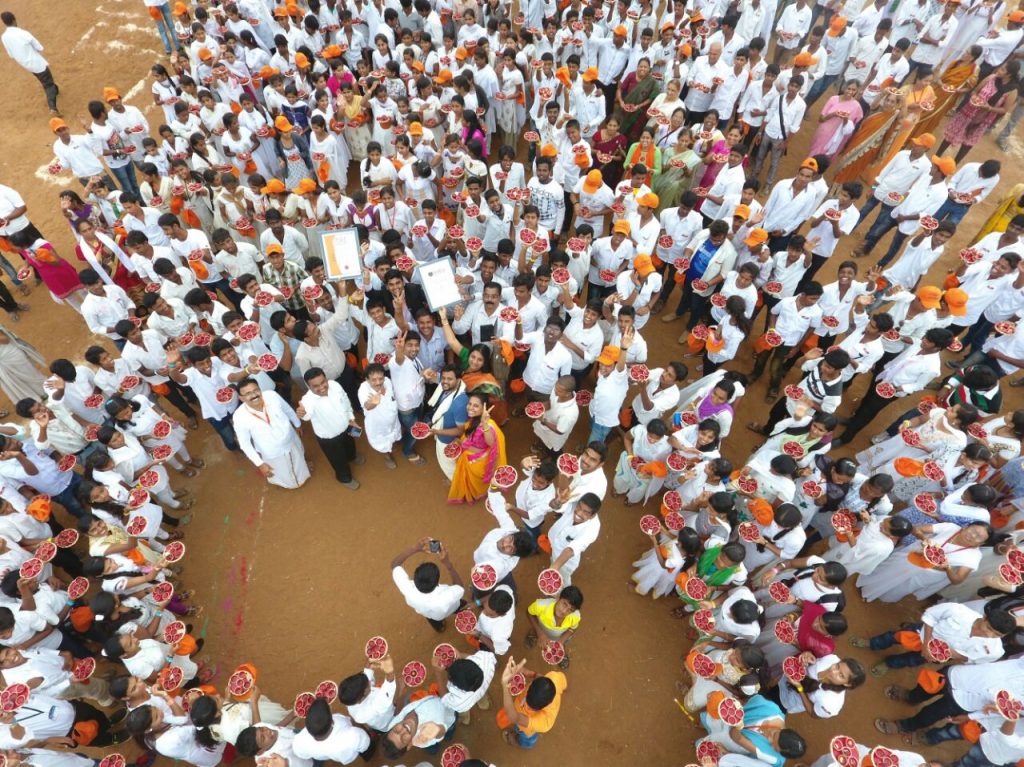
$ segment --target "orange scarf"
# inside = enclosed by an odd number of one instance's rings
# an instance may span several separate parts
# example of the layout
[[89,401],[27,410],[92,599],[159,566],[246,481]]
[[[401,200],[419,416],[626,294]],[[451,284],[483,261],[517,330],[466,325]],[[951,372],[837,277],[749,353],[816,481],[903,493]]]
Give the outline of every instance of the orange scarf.
[[655,156],[656,148],[653,143],[649,145],[645,152],[642,147],[638,142],[628,161],[628,167],[631,167],[639,162],[643,163],[648,170],[645,182],[648,186],[651,184],[653,175],[653,168],[655,161]]

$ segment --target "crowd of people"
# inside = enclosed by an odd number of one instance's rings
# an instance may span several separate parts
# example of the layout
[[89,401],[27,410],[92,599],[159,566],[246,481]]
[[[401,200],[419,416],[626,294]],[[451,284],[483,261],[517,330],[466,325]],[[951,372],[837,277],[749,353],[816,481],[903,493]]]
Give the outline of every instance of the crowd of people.
[[[168,58],[150,69],[152,104],[141,110],[107,85],[76,118],[64,118],[43,45],[4,11],[4,50],[44,86],[54,140],[51,173],[75,179],[57,198],[76,246],[65,254],[36,226],[20,193],[0,185],[0,308],[0,387],[15,411],[0,429],[0,747],[8,762],[44,767],[92,767],[96,760],[74,749],[137,742],[141,767],[159,755],[203,767],[244,757],[274,767],[408,757],[470,767],[490,764],[454,741],[476,709],[490,713],[508,745],[530,750],[556,725],[585,598],[576,576],[609,508],[638,517],[644,540],[631,577],[636,595],[670,599],[686,657],[676,703],[702,733],[691,761],[707,766],[917,767],[937,763],[929,747],[960,740],[955,767],[1015,764],[1024,757],[1024,550],[1024,411],[1004,404],[1005,387],[1024,386],[1024,184],[1014,185],[987,219],[971,211],[999,188],[1005,159],[976,156],[990,133],[1003,153],[1022,115],[1024,9],[999,0],[708,1],[286,0],[145,1]],[[250,663],[225,674],[207,662],[193,622],[204,611],[180,577],[183,543],[196,499],[186,485],[208,468],[189,435],[207,428],[265,478],[273,504],[312,480],[307,446],[315,440],[347,504],[358,504],[366,472],[443,472],[451,505],[472,505],[496,518],[464,569],[454,566],[441,531],[394,555],[391,578],[405,601],[443,640],[427,664],[397,666],[384,637],[367,642],[365,668],[283,705],[266,696]],[[76,359],[46,357],[10,329],[41,285],[93,334]],[[904,719],[876,718],[877,739],[863,744],[844,734],[844,703],[872,676],[920,666],[915,687],[885,686],[885,698],[907,706]],[[870,637],[853,632],[843,611],[852,600],[910,605],[917,618]],[[322,237],[347,229],[357,236],[361,274],[335,274]],[[441,305],[421,266],[448,259],[459,300]],[[734,422],[749,386],[768,374],[761,418]],[[808,753],[809,719],[831,719],[829,753]],[[513,577],[522,557],[545,563],[535,591]],[[533,444],[506,444],[505,427],[529,418]],[[516,616],[529,624],[523,648],[513,637]],[[867,666],[844,650],[880,653]]]

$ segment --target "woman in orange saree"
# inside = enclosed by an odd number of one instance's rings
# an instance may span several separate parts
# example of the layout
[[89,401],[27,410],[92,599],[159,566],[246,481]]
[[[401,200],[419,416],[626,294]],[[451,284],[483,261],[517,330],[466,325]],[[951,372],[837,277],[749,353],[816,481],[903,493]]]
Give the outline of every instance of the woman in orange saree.
[[973,89],[977,82],[978,65],[977,60],[982,50],[980,46],[972,46],[964,55],[950,65],[940,77],[933,109],[921,116],[912,132],[912,137],[917,137],[924,133],[935,133],[949,111],[956,106],[963,94]]
[[879,152],[876,161],[870,166],[865,175],[865,181],[872,183],[881,171],[904,146],[911,137],[915,128],[921,117],[934,109],[935,93],[932,87],[933,77],[930,73],[919,77],[913,85],[905,85],[898,90],[896,96],[901,100],[900,115],[897,121],[897,130]]
[[886,95],[880,109],[865,118],[847,144],[837,163],[838,168],[833,183],[837,185],[860,179],[867,171],[887,145],[887,138],[898,130],[898,119],[900,115],[900,98],[895,95]]
[[501,429],[490,419],[491,411],[487,396],[479,392],[470,392],[466,409],[469,417],[462,437],[456,441],[463,448],[457,460],[448,496],[448,504],[472,504],[485,497],[495,470],[506,462],[505,439]]

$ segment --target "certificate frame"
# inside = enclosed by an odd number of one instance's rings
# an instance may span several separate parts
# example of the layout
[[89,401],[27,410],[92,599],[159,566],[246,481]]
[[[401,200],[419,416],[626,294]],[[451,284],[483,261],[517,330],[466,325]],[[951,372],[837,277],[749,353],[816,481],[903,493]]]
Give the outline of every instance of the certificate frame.
[[354,279],[360,277],[362,273],[362,261],[359,236],[355,226],[342,229],[330,229],[320,232],[320,248],[328,280],[341,280]]
[[452,260],[447,257],[442,257],[417,265],[414,271],[415,281],[422,286],[430,311],[435,312],[442,308],[461,303],[464,299],[455,280],[455,272]]

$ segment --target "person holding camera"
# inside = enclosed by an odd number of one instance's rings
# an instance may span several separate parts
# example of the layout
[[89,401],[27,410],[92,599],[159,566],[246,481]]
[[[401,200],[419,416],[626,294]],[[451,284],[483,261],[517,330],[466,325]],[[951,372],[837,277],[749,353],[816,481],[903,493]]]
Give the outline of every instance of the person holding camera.
[[[445,619],[465,606],[463,581],[448,557],[447,551],[439,540],[423,537],[418,542],[395,557],[391,564],[393,580],[409,607],[425,618],[436,632],[441,633],[445,630]],[[440,568],[433,562],[429,561],[418,564],[411,579],[404,568],[404,562],[418,552],[438,557],[449,573],[452,584],[441,584],[440,579]]]

